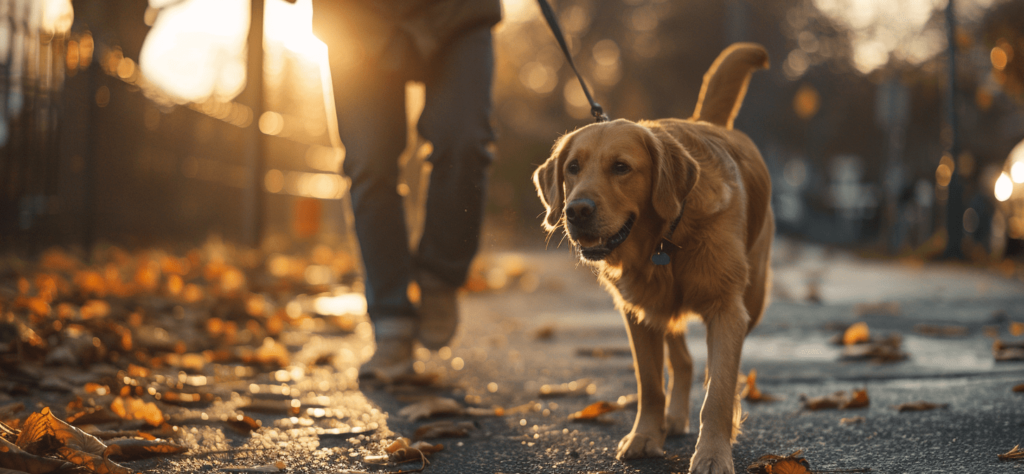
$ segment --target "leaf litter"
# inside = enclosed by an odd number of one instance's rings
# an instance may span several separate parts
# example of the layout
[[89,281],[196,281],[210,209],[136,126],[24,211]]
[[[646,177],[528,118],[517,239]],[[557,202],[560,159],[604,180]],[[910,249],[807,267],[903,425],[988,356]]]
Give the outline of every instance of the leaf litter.
[[866,388],[853,390],[849,395],[844,391],[838,391],[833,394],[815,397],[809,397],[802,393],[800,397],[804,407],[809,410],[834,409],[841,409],[839,410],[864,408],[870,406],[870,400]]
[[770,454],[763,455],[756,461],[747,467],[748,474],[795,474],[856,473],[871,472],[871,468],[843,469],[812,470],[808,461],[804,458],[800,456],[804,450],[798,450],[786,456],[781,456]]
[[[352,306],[320,313],[319,300],[343,300],[360,294],[350,286],[356,275],[355,260],[349,253],[318,245],[309,256],[266,253],[238,248],[212,239],[202,246],[177,255],[156,248],[132,253],[113,246],[100,246],[86,259],[61,249],[49,249],[33,262],[10,255],[0,258],[0,402],[19,396],[32,400],[39,391],[50,390],[47,400],[64,400],[26,414],[24,403],[0,404],[0,471],[108,473],[132,472],[117,462],[180,455],[200,441],[193,429],[206,426],[258,440],[261,423],[238,409],[257,408],[265,401],[244,390],[254,378],[287,387],[292,380],[279,373],[298,370],[299,379],[318,365],[296,361],[293,334],[352,333],[365,313]],[[366,442],[388,435],[359,420],[331,417],[329,407],[305,400],[313,394],[296,390],[281,401],[286,409],[270,415],[289,415],[322,436],[366,436]],[[304,275],[311,264],[329,268],[336,286],[309,283]],[[225,450],[216,448],[191,454],[253,451],[246,447]],[[292,426],[286,417],[274,426]]]
[[935,403],[924,401],[918,401],[914,402],[909,402],[891,407],[899,412],[916,411],[926,411],[943,408],[946,408],[950,405],[946,403]]
[[1001,461],[1020,460],[1024,460],[1024,450],[1020,449],[1019,445],[1016,445],[1006,453],[996,455]]
[[901,361],[907,359],[908,355],[902,349],[902,336],[898,333],[891,333],[881,338],[872,337],[868,324],[862,321],[848,326],[843,332],[832,339],[833,343],[844,346],[840,356],[841,360],[856,361],[865,360],[877,363],[888,363]]
[[751,402],[772,402],[777,401],[780,399],[773,395],[762,392],[756,385],[756,380],[757,374],[756,369],[751,369],[747,376],[741,376],[742,388],[740,394],[741,398]]
[[1005,342],[997,338],[996,338],[993,344],[992,350],[994,359],[999,362],[1012,361],[1019,361],[1024,360],[1024,341]]

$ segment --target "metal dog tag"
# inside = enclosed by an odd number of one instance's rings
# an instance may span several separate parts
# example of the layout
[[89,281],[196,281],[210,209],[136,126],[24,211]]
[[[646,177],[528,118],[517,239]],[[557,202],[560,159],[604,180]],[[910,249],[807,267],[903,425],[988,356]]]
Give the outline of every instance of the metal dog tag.
[[671,258],[669,254],[663,251],[658,251],[652,256],[651,261],[656,265],[662,266],[667,265],[671,262]]

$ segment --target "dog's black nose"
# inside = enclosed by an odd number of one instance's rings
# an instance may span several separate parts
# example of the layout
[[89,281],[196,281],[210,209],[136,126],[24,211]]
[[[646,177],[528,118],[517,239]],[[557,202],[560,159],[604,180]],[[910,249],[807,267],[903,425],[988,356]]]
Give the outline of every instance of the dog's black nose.
[[565,210],[566,217],[569,223],[578,226],[586,225],[590,220],[595,211],[596,205],[592,200],[583,198],[584,199],[577,199],[567,203]]

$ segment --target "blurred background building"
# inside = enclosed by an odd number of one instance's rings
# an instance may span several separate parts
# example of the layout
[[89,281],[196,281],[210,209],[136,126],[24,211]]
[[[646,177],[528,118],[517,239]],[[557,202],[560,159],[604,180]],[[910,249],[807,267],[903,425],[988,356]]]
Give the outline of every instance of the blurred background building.
[[[759,145],[772,173],[779,232],[797,238],[897,255],[940,256],[950,230],[963,237],[962,254],[979,261],[1022,254],[1024,245],[1024,0],[955,0],[955,79],[950,96],[948,0],[734,0],[687,2],[660,0],[562,0],[554,2],[577,62],[600,102],[612,118],[688,117],[692,112],[704,71],[726,44],[753,40],[768,47],[773,68],[754,77],[737,125]],[[217,0],[0,0],[0,244],[25,248],[110,241],[132,245],[193,242],[214,234],[245,244],[271,240],[345,242],[346,180],[337,174],[345,150],[334,134],[325,46],[310,34],[311,0]],[[494,118],[500,134],[490,188],[488,225],[491,235],[519,245],[543,245],[538,216],[541,210],[529,177],[561,133],[590,122],[588,104],[532,0],[504,0],[505,16],[496,33],[497,65]],[[399,189],[415,208],[430,147],[412,133],[404,158],[408,171]],[[408,108],[413,121],[422,105],[422,87],[411,83]],[[261,19],[262,29],[250,30],[251,18]]]

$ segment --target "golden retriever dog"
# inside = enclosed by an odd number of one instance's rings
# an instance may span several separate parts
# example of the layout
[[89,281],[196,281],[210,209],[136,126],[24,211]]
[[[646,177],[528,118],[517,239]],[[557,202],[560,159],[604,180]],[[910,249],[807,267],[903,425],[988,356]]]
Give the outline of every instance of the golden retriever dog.
[[[597,269],[600,282],[610,292],[626,323],[638,382],[639,408],[632,430],[618,444],[617,459],[661,456],[666,435],[688,433],[692,361],[685,342],[686,322],[697,317],[707,326],[708,361],[705,382],[707,394],[700,412],[700,428],[690,473],[734,473],[731,446],[737,436],[742,414],[737,389],[742,343],[767,307],[770,283],[769,257],[774,231],[769,173],[756,145],[743,133],[732,128],[753,71],[769,66],[767,52],[758,44],[736,43],[722,52],[706,74],[693,117],[634,122],[623,120],[591,124],[560,137],[550,158],[535,171],[533,179],[546,211],[544,226],[550,233],[562,224],[580,258]],[[667,390],[662,380],[666,348],[670,370]]]

